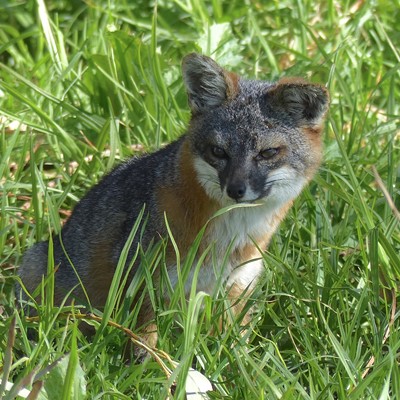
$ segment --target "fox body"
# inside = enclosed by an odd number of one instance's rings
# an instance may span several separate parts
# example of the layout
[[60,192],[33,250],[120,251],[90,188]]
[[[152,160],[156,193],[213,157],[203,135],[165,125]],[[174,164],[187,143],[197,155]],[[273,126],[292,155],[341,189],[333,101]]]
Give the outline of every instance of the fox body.
[[[272,235],[298,195],[315,173],[321,161],[321,134],[323,122],[328,106],[328,94],[326,88],[298,79],[286,79],[275,83],[245,79],[225,70],[210,58],[193,53],[183,59],[183,74],[192,115],[188,131],[181,138],[152,154],[132,159],[116,168],[89,191],[77,205],[61,232],[62,244],[57,236],[53,239],[54,262],[59,266],[55,274],[55,300],[60,303],[68,291],[75,287],[73,294],[78,298],[85,299],[74,268],[78,274],[94,307],[102,307],[105,303],[114,272],[124,245],[144,205],[148,218],[144,232],[139,238],[144,248],[152,241],[167,236],[165,215],[180,252],[184,256],[200,230],[207,224],[200,250],[212,245],[222,271],[215,271],[215,263],[206,258],[198,275],[197,290],[212,292],[217,281],[226,283],[233,299],[255,285],[263,267],[259,249],[266,249]],[[19,275],[29,291],[33,290],[41,281],[47,270],[48,242],[40,242],[25,253]],[[173,286],[177,281],[176,263],[172,249],[166,255],[168,272]],[[146,324],[153,316],[145,304],[139,314],[139,324]],[[220,208],[243,202],[244,207],[236,207],[216,217],[211,218]],[[139,240],[138,236],[131,247],[133,253]],[[192,277],[184,286],[189,292]],[[228,256],[223,262],[227,249],[231,249]]]

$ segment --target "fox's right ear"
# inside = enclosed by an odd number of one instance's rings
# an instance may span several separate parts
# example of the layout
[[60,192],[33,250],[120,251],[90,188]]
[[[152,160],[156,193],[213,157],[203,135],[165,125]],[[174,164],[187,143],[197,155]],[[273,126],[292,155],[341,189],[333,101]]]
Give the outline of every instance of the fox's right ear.
[[192,53],[183,58],[182,66],[183,76],[187,91],[190,107],[193,113],[200,113],[216,107],[234,98],[238,92],[238,84],[239,78],[236,74],[226,71],[221,67],[211,58],[196,53]]

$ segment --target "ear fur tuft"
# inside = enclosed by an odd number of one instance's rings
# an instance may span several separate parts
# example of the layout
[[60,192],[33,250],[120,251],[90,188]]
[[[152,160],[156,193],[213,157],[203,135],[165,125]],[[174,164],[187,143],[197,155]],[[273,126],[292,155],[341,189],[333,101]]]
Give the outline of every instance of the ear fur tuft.
[[293,119],[296,125],[301,126],[306,126],[310,127],[322,124],[329,105],[329,95],[327,89],[321,85],[309,83],[300,78],[281,79],[273,88],[268,91],[268,96],[273,105],[284,109]]
[[182,64],[183,76],[187,91],[189,100],[189,105],[194,113],[206,111],[212,108],[217,107],[225,102],[235,97],[238,91],[238,83],[239,77],[235,74],[227,71],[220,67],[212,58],[195,53],[191,53],[184,58]]

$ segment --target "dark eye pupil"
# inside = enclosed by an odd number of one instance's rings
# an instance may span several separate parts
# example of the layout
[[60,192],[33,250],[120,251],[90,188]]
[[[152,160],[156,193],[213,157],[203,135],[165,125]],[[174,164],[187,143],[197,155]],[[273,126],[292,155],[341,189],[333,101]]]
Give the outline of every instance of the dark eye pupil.
[[264,150],[259,153],[260,158],[265,159],[270,159],[274,157],[279,151],[279,149],[277,148],[269,148]]
[[213,155],[218,158],[225,158],[226,156],[226,155],[225,151],[221,148],[217,146],[213,146],[211,150]]

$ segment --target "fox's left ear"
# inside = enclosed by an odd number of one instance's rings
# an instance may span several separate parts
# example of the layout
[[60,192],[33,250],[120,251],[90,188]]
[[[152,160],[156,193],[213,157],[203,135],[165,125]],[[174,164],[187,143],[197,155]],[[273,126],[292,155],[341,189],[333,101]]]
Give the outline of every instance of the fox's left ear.
[[321,85],[309,83],[303,79],[295,78],[281,80],[267,92],[268,102],[275,107],[282,108],[292,119],[297,126],[314,128],[321,125],[324,119],[329,106],[329,94],[327,89]]

